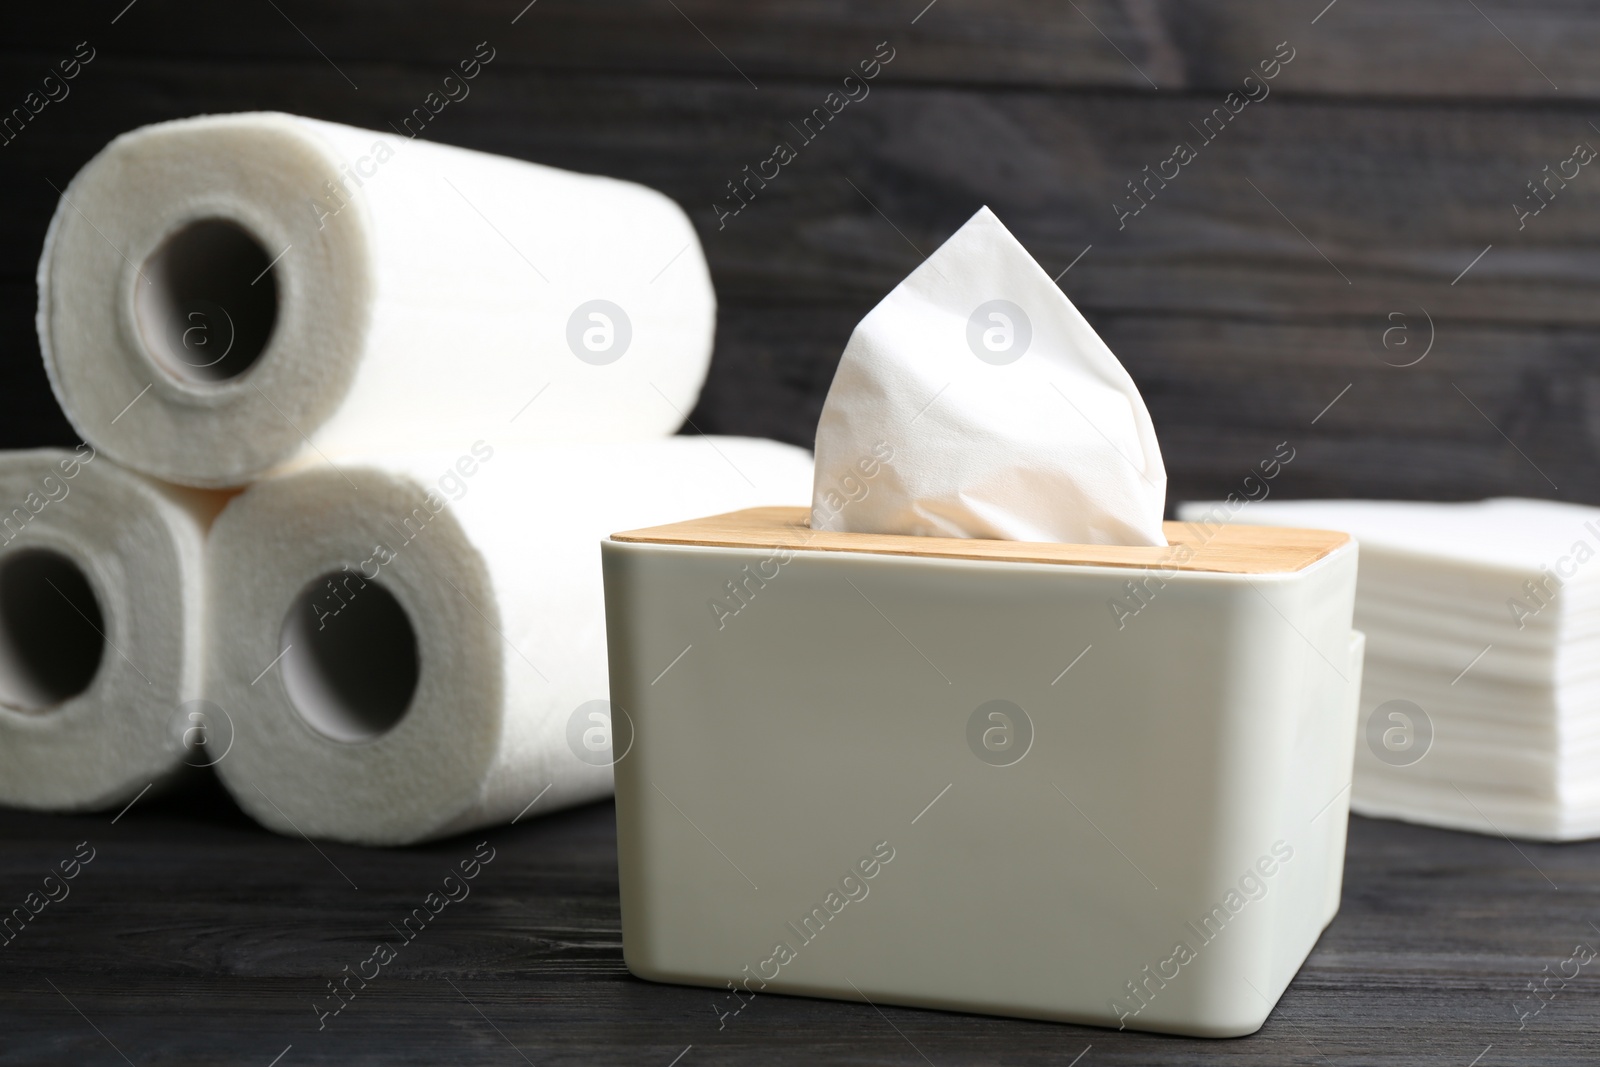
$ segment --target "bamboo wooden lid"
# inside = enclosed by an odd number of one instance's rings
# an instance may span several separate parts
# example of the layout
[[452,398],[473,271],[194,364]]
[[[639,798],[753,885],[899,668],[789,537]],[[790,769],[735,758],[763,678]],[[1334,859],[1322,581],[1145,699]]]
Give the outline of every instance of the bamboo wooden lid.
[[1245,525],[1166,522],[1163,529],[1170,545],[1163,547],[1055,544],[996,540],[814,531],[808,526],[808,509],[801,507],[762,507],[611,535],[618,542],[734,548],[783,548],[795,551],[847,552],[945,558],[1242,574],[1292,573],[1304,569],[1352,540],[1348,534],[1331,531]]

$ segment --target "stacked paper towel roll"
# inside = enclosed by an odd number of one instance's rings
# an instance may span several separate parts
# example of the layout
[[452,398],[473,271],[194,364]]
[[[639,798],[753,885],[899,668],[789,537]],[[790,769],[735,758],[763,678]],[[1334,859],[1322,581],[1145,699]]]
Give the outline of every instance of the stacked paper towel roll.
[[[39,267],[38,333],[53,390],[86,443],[81,453],[0,456],[0,491],[19,500],[27,530],[0,536],[0,802],[64,809],[121,804],[188,763],[213,764],[246,809],[275,829],[368,843],[414,842],[608,793],[614,725],[608,695],[598,542],[612,531],[760,504],[804,503],[812,485],[809,453],[768,441],[671,437],[695,403],[709,364],[716,303],[699,243],[683,212],[663,195],[636,185],[282,114],[206,116],[139,129],[113,141],[72,180],[52,220]],[[207,531],[223,495],[173,487],[247,487]]]
[[[208,757],[191,752],[212,725],[195,704],[201,692],[203,537],[225,496],[171,488],[115,466],[86,445],[74,452],[47,450],[0,453],[0,622],[0,803],[40,809],[94,809],[122,803]],[[214,739],[225,744],[225,729]]]
[[285,465],[346,452],[456,445],[491,431],[499,441],[641,439],[673,433],[694,404],[709,364],[716,302],[694,229],[671,199],[639,185],[282,114],[254,113],[187,119],[138,129],[113,141],[72,179],[51,223],[39,269],[38,331],[55,394],[82,437],[119,462],[180,484],[238,486]]
[[536,802],[539,813],[610,794],[612,760],[626,751],[592,732],[628,737],[624,710],[610,710],[599,541],[619,529],[809,496],[812,465],[805,451],[765,440],[680,437],[651,442],[565,445],[505,451],[481,441],[457,454],[375,458],[260,482],[226,510],[214,533],[210,591],[209,691],[240,723],[235,752],[217,768],[243,807],[273,829],[371,844],[405,843],[513,819]]
[[[1371,501],[1270,501],[1234,509],[1235,521],[1346,530],[1359,540],[1361,559],[1354,624],[1368,635],[1352,806],[1358,812],[1468,830],[1561,840],[1600,836],[1600,778],[1596,773],[1600,677],[1595,648],[1600,612],[1600,509],[1538,500],[1501,499],[1461,504]],[[1226,507],[1198,504],[1179,509],[1186,520],[1225,514]]]

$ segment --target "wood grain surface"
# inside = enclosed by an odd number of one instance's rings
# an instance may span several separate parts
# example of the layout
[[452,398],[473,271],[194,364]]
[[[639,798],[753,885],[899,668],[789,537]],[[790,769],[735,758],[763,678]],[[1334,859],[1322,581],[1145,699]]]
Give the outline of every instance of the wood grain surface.
[[[1584,57],[1600,46],[1600,11],[1577,0],[1477,0],[1476,6],[1451,0],[1309,0],[1285,3],[1257,0],[1082,0],[1064,5],[1002,0],[976,5],[943,0],[861,4],[848,0],[736,3],[719,0],[542,0],[515,24],[523,33],[511,63],[548,69],[736,76],[739,69],[754,79],[835,78],[860,59],[862,45],[892,36],[913,45],[903,76],[920,82],[1176,91],[1227,87],[1257,62],[1256,41],[1314,35],[1318,48],[1305,67],[1303,87],[1322,93],[1371,97],[1593,100],[1600,96],[1600,73]],[[144,53],[290,62],[316,55],[311,44],[340,65],[364,62],[450,65],[459,57],[449,31],[503,31],[529,0],[460,0],[447,6],[415,0],[351,0],[336,4],[239,5],[223,19],[186,0],[139,0],[141,17],[118,20],[119,47]],[[105,25],[129,0],[75,7],[28,5],[7,13],[14,42],[75,42],[85,26]]]
[[[1600,946],[1600,843],[1544,845],[1353,818],[1342,908],[1261,1031],[1245,1039],[1206,1041],[1037,1022],[779,996],[759,997],[720,1028],[715,991],[649,983],[629,976],[621,953],[613,811],[608,803],[408,850],[371,850],[275,836],[248,823],[214,783],[183,796],[142,801],[120,819],[0,813],[0,902],[11,908],[83,840],[96,851],[64,900],[48,905],[0,954],[0,1064],[273,1064],[463,1064],[618,1064],[689,1067],[713,1064],[1107,1065],[1540,1065],[1593,1065],[1600,1018],[1600,964],[1566,965],[1576,945]],[[486,840],[495,853],[464,901],[450,906],[322,1030],[314,1004],[327,1002],[326,984],[361,963],[452,866]],[[1546,1000],[1535,1000],[1526,987],[1551,975]]]
[[1168,521],[1163,525],[1168,546],[1083,545],[962,538],[838,532],[811,529],[805,507],[762,507],[649,528],[614,533],[610,539],[620,542],[736,548],[778,548],[796,551],[839,552],[1013,562],[1099,566],[1237,574],[1287,573],[1302,570],[1350,540],[1348,533],[1281,527]]

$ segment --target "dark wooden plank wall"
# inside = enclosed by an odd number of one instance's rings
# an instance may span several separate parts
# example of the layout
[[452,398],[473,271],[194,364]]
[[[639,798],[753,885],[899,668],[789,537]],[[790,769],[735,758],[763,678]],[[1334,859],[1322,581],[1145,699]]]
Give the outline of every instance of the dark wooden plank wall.
[[[498,50],[493,64],[428,129],[435,139],[650,183],[681,201],[699,225],[722,301],[715,369],[694,421],[704,430],[808,441],[836,360],[855,320],[981,204],[989,203],[1053,274],[1093,245],[1061,281],[1145,390],[1165,448],[1175,498],[1225,492],[1280,439],[1293,441],[1298,456],[1280,494],[1463,498],[1516,493],[1600,502],[1600,366],[1592,353],[1600,326],[1600,180],[1585,169],[1521,230],[1513,207],[1530,181],[1600,136],[1588,117],[1600,89],[1600,8],[1575,2],[1160,2],[857,4],[827,0],[782,5],[693,0],[540,0],[512,24],[523,3],[214,5],[142,0],[116,20],[120,2],[19,8],[5,15],[0,102],[20,99],[80,39],[98,49],[65,101],[49,105],[0,156],[0,446],[71,440],[45,389],[32,336],[33,266],[58,186],[112,135],[142,123],[204,111],[279,108],[381,129],[400,119],[481,39]],[[743,166],[754,163],[882,40],[895,52],[867,98],[849,106],[751,205],[719,229],[714,207]],[[1197,123],[1285,40],[1294,54],[1263,101],[1250,105],[1123,229],[1111,205]],[[1436,341],[1423,363],[1394,368],[1426,343],[1429,315]]]

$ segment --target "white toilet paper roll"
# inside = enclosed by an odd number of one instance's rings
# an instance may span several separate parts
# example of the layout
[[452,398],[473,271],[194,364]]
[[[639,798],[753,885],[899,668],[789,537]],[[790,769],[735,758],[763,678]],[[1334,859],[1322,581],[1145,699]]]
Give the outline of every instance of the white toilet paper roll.
[[[599,544],[610,532],[762,504],[803,504],[810,496],[811,457],[799,448],[753,439],[684,437],[648,442],[501,448],[480,441],[456,454],[374,460],[310,469],[259,483],[231,503],[212,536],[207,692],[238,724],[232,755],[216,765],[225,783],[246,811],[274,830],[369,844],[403,844],[515,819],[537,801],[536,814],[607,795],[612,786],[605,620]],[[618,711],[615,753],[624,756],[630,729]]]
[[487,413],[502,423],[501,441],[647,438],[671,434],[694,406],[709,363],[715,315],[714,293],[695,232],[681,209],[664,195],[635,184],[277,113],[196,117],[137,129],[114,140],[73,178],[52,220],[39,267],[38,331],[50,379],[66,412],[88,441],[125,465],[184,485],[238,486],[298,458],[435,445],[446,449],[477,435]]
[[221,506],[223,495],[172,489],[125,470],[84,444],[75,452],[48,450],[0,453],[0,804],[45,810],[91,810],[119,805],[181,771],[184,764],[210,761],[193,750],[196,743],[228,744],[227,723],[212,720],[197,702],[201,677],[204,530]]

